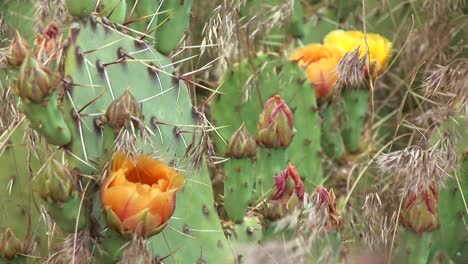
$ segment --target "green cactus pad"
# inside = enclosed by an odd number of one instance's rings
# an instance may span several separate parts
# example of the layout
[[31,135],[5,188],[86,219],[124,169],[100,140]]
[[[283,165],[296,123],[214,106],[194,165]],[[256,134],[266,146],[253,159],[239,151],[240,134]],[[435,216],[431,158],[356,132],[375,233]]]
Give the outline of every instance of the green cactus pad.
[[229,242],[226,239],[219,220],[212,195],[211,184],[207,166],[204,164],[201,171],[194,170],[193,174],[186,175],[190,177],[181,192],[177,195],[176,211],[165,230],[160,234],[152,238],[151,245],[152,251],[154,256],[167,257],[164,262],[167,263],[233,263],[234,261]]
[[[193,110],[187,88],[181,78],[175,72],[170,60],[151,48],[145,43],[122,34],[111,25],[107,25],[99,19],[91,19],[85,23],[72,25],[70,43],[67,49],[64,72],[65,80],[64,110],[66,120],[70,127],[75,127],[72,131],[72,141],[69,148],[77,159],[80,169],[85,172],[94,172],[103,152],[103,129],[104,115],[108,106],[128,88],[141,105],[144,116],[140,123],[152,132],[151,140],[153,144],[141,144],[141,151],[146,152],[153,151],[153,146],[157,146],[163,159],[179,163],[192,139],[194,129],[193,122]],[[79,111],[80,115],[75,114]]]
[[342,97],[343,104],[344,110],[343,110],[346,117],[346,123],[343,129],[342,134],[343,141],[345,145],[348,152],[353,153],[359,151],[361,140],[361,135],[363,131],[365,123],[365,118],[369,110],[369,93],[367,89],[348,89],[343,92]]
[[229,220],[236,222],[242,222],[243,219],[248,207],[255,181],[255,176],[254,161],[249,157],[238,159],[232,158],[225,163],[225,169],[226,179],[224,185],[224,204]]
[[[291,156],[287,157],[297,168],[300,175],[304,177],[306,188],[311,188],[322,180],[322,169],[320,161],[320,132],[316,107],[314,88],[308,84],[303,70],[294,63],[277,54],[258,54],[255,58],[246,60],[234,65],[226,72],[220,90],[223,94],[216,97],[211,104],[211,112],[214,125],[222,128],[218,130],[219,136],[215,135],[215,147],[220,154],[225,152],[225,142],[244,121],[248,130],[254,133],[258,118],[263,108],[264,103],[271,97],[277,94],[281,96],[294,114],[296,134],[293,141],[288,149]],[[288,165],[284,162],[281,169]]]
[[462,116],[458,116],[445,123],[441,131],[434,137],[434,141],[440,138],[441,133],[448,132],[454,133],[457,137],[457,152],[459,156],[459,167],[454,170],[454,174],[446,182],[444,187],[440,188],[438,208],[440,225],[440,229],[433,235],[436,242],[436,248],[440,250],[457,263],[463,263],[468,261],[468,255],[462,252],[466,252],[468,237],[468,232],[466,229],[466,224],[468,221],[468,217],[466,209],[466,204],[468,193],[468,119]]
[[22,109],[31,123],[31,126],[35,129],[51,144],[61,146],[68,144],[71,140],[71,134],[69,129],[64,120],[61,110],[58,105],[57,96],[57,90],[40,103],[28,102],[23,102]]
[[[192,106],[189,92],[183,80],[175,71],[170,60],[160,54],[144,42],[122,34],[111,25],[107,25],[100,19],[93,19],[73,25],[70,34],[70,44],[67,48],[65,66],[65,110],[67,121],[75,127],[72,133],[72,142],[68,149],[74,153],[70,158],[76,157],[74,162],[81,171],[96,172],[99,164],[103,164],[103,147],[108,149],[109,141],[101,138],[113,133],[107,128],[100,126],[108,106],[128,89],[140,104],[142,116],[140,121],[151,133],[149,137],[151,144],[142,141],[135,147],[144,153],[150,153],[182,170],[188,178],[184,188],[177,195],[176,210],[170,222],[164,231],[152,238],[151,245],[153,255],[166,258],[164,263],[195,263],[202,260],[209,263],[231,258],[228,242],[225,238],[215,211],[211,185],[206,168],[201,172],[193,168],[186,156],[188,149],[196,148],[195,134],[200,130],[198,123],[198,115]],[[80,123],[76,117],[77,109],[80,114]],[[101,203],[96,201],[97,214]]]
[[103,13],[103,15],[107,16],[110,20],[116,23],[123,24],[125,21],[127,14],[127,4],[126,0],[102,0],[100,1],[101,5],[101,9]]
[[[0,202],[2,205],[0,212],[0,231],[10,227],[20,240],[30,244],[37,240],[42,251],[47,248],[47,240],[46,233],[47,227],[41,218],[41,214],[38,205],[41,200],[35,193],[34,185],[30,184],[32,179],[38,175],[34,174],[40,169],[48,157],[43,147],[43,142],[28,143],[28,140],[32,140],[31,129],[28,129],[28,124],[27,119],[20,117],[19,121],[10,124],[10,127],[2,131],[2,136],[0,142],[0,166],[3,170],[0,174],[0,185],[2,189],[0,193]],[[39,148],[31,150],[29,144],[34,144]]]
[[322,142],[321,142],[324,153],[330,158],[337,161],[341,161],[345,154],[345,148],[342,137],[340,131],[340,109],[339,104],[333,104],[324,106],[320,110],[321,119],[322,125],[321,123]]
[[180,41],[182,38],[190,20],[190,12],[193,4],[193,0],[164,0],[161,7],[160,12],[165,12],[159,16],[158,21],[160,23],[160,27],[156,31],[156,47],[162,54],[167,54],[178,46]]
[[68,11],[72,16],[83,17],[90,15],[94,10],[96,6],[97,2],[97,0],[66,0],[66,3]]
[[402,228],[399,234],[399,243],[397,251],[397,256],[395,261],[398,263],[424,264],[428,263],[430,253],[432,249],[433,245],[433,233],[423,233],[421,237],[413,231]]

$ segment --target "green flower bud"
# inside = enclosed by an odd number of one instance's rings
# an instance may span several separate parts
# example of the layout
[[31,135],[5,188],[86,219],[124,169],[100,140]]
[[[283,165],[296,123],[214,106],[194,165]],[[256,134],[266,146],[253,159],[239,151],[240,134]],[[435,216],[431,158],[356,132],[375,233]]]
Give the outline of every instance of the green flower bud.
[[10,66],[19,66],[22,64],[30,50],[30,48],[27,42],[19,32],[20,31],[16,31],[16,33],[13,39],[9,48],[9,52],[7,57],[7,61]]
[[439,220],[437,210],[438,192],[435,184],[425,187],[420,186],[417,190],[410,191],[410,192],[402,212],[401,222],[406,228],[415,232],[419,235],[421,235],[425,232],[431,232],[437,230],[439,227]]
[[23,249],[23,246],[20,240],[16,237],[11,229],[7,228],[1,235],[0,233],[0,257],[3,258],[11,260],[12,259],[16,256],[22,253]]
[[132,117],[139,118],[141,110],[136,99],[131,93],[129,89],[127,89],[122,96],[114,100],[108,108],[106,112],[107,124],[111,127],[118,131],[123,127],[129,127],[131,122],[136,126],[137,124],[136,120],[132,119]]
[[257,123],[257,141],[262,145],[269,148],[288,147],[292,141],[295,133],[293,115],[289,108],[279,95],[276,95],[269,99],[265,104],[263,110]]
[[27,56],[22,65],[20,69],[19,76],[16,89],[17,94],[26,102],[29,103],[29,102],[40,103],[50,94],[54,91],[55,87],[49,76],[50,76],[46,67],[43,65],[32,56]]
[[63,203],[68,201],[72,195],[75,189],[73,178],[70,172],[65,166],[54,160],[49,162],[38,177],[39,187],[38,191],[41,198],[46,201],[50,202],[54,202]]
[[245,126],[244,122],[239,129],[232,135],[227,145],[225,156],[229,157],[238,158],[238,159],[246,157],[254,157],[257,153],[257,145],[254,138],[250,134]]

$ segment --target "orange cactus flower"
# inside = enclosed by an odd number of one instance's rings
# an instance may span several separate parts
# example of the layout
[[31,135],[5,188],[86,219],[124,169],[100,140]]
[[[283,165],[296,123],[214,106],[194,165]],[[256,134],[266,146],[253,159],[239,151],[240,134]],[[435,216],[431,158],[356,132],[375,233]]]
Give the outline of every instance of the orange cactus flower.
[[360,53],[360,57],[364,56],[368,49],[371,68],[371,72],[373,76],[376,76],[383,73],[387,65],[392,53],[392,43],[386,38],[378,34],[371,33],[365,34],[359,31],[354,31],[334,30],[327,34],[324,39],[325,45],[330,44],[335,46],[342,50],[343,53],[352,52],[359,47]]
[[121,153],[117,153],[114,157],[112,167],[108,177],[104,182],[101,188],[101,194],[102,204],[106,211],[108,223],[122,234],[136,234],[145,237],[151,236],[162,231],[167,224],[175,209],[176,197],[176,192],[183,187],[185,180],[184,176],[162,162],[153,158],[149,155],[140,155],[133,159]]
[[337,79],[338,79],[338,75],[335,70],[343,54],[344,53],[340,49],[333,45],[311,44],[297,50],[291,55],[290,59],[298,63],[299,66],[304,67],[309,80],[315,87],[316,94],[317,98],[327,98],[332,92]]

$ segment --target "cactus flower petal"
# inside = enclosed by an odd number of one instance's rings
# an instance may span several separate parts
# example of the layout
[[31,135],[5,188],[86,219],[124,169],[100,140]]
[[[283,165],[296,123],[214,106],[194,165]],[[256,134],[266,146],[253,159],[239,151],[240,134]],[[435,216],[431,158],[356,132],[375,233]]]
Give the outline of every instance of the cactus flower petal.
[[315,86],[317,98],[327,98],[332,92],[334,86],[338,78],[338,74],[335,70],[343,54],[342,50],[335,46],[330,44],[324,45],[314,43],[316,44],[311,44],[297,50],[291,55],[290,59],[298,63],[299,66],[304,67],[309,81]]
[[383,73],[391,56],[392,50],[392,43],[386,38],[378,34],[373,34],[371,33],[365,34],[359,31],[354,31],[334,30],[327,34],[324,40],[325,45],[330,44],[335,45],[345,53],[347,52],[351,52],[358,48],[360,49],[360,56],[363,57],[367,52],[370,60],[371,68],[370,72],[375,76]]
[[175,210],[175,206],[176,192],[181,189],[184,183],[185,179],[183,175],[178,173],[172,168],[148,155],[141,155],[133,159],[119,153],[114,156],[113,165],[109,176],[105,181],[102,187],[101,193],[102,203],[107,212],[109,224],[117,229],[123,234],[134,233],[143,236],[151,236],[161,231],[163,226],[165,226]]

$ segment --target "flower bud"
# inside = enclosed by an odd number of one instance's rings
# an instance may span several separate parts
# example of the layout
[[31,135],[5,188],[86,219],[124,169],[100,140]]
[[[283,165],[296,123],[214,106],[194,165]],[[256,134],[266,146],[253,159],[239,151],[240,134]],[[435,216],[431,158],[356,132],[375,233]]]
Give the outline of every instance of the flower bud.
[[264,215],[270,219],[274,220],[282,217],[286,214],[292,211],[295,207],[303,202],[305,189],[302,181],[299,174],[296,169],[292,164],[288,164],[287,168],[282,171],[274,177],[275,181],[270,199],[267,203],[267,207],[263,211]]
[[136,121],[131,119],[134,117],[138,118],[140,115],[140,109],[137,101],[131,93],[128,88],[119,98],[115,99],[107,109],[106,113],[107,123],[110,127],[114,128],[117,131],[124,127],[130,127],[130,122],[134,122],[134,125],[136,125]]
[[41,103],[55,88],[53,83],[49,77],[48,71],[46,67],[40,63],[32,56],[27,56],[20,68],[19,77],[16,89],[17,94],[26,102]]
[[262,145],[269,148],[288,147],[292,141],[295,133],[293,115],[289,108],[279,95],[276,95],[269,99],[265,104],[262,112],[257,123],[257,141]]
[[167,224],[175,209],[176,201],[176,192],[182,188],[185,180],[184,176],[162,162],[153,158],[148,155],[139,155],[135,158],[128,157],[121,153],[117,153],[114,158],[111,170],[109,175],[101,187],[101,199],[106,215],[108,224],[119,232],[124,235],[137,235],[143,237],[148,237],[156,234],[162,231]]
[[313,200],[318,211],[321,210],[326,214],[322,216],[326,218],[325,229],[327,232],[332,231],[336,231],[340,229],[343,223],[343,221],[336,208],[336,197],[333,190],[329,191],[325,188],[320,185],[316,190],[313,195]]
[[250,134],[245,126],[244,122],[239,129],[232,135],[227,145],[226,152],[226,156],[236,158],[238,159],[246,157],[254,157],[257,153],[257,145],[254,138]]
[[11,43],[9,48],[9,52],[7,58],[8,65],[13,66],[20,66],[25,59],[30,50],[30,48],[27,42],[24,38],[19,32],[20,31],[16,31],[15,35]]
[[[295,192],[299,200],[302,201],[304,197],[305,188],[301,178],[295,166],[289,163],[286,169],[282,171],[277,175],[275,177],[275,186],[276,191],[271,199],[276,200],[281,199],[284,195],[291,196]],[[287,182],[289,178],[293,182]],[[290,184],[288,189],[288,183]]]
[[417,190],[411,190],[402,211],[401,223],[402,223],[404,227],[421,235],[425,232],[430,232],[439,229],[439,220],[437,210],[438,192],[435,184],[432,184],[427,187],[420,186]]
[[8,259],[12,259],[16,256],[22,253],[23,249],[23,246],[20,240],[16,237],[11,229],[7,228],[3,233],[0,233],[0,257],[3,258]]
[[73,177],[70,172],[65,166],[54,160],[47,163],[45,167],[41,173],[38,177],[39,187],[38,191],[41,198],[46,201],[51,202],[57,202],[61,203],[66,202],[70,199],[74,190],[75,190],[73,181]]

